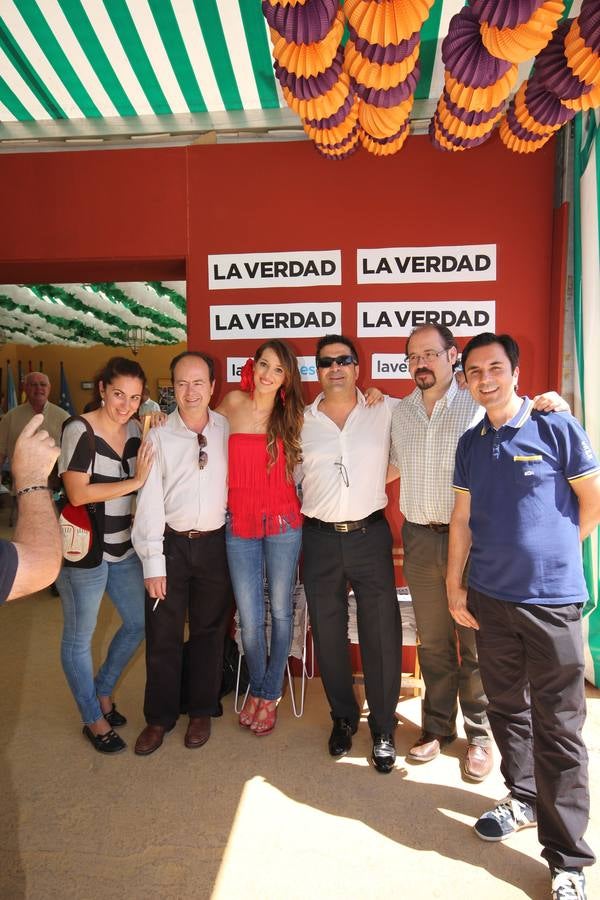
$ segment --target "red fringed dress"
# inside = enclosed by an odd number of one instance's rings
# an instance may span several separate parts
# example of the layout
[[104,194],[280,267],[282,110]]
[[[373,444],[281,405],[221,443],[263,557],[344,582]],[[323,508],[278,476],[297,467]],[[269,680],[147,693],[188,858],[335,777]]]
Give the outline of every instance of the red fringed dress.
[[259,538],[284,532],[288,527],[297,528],[302,524],[299,500],[294,483],[286,478],[284,450],[281,439],[277,440],[278,453],[276,461],[268,471],[267,435],[263,434],[236,433],[229,436],[229,484],[228,505],[233,536],[245,538]]

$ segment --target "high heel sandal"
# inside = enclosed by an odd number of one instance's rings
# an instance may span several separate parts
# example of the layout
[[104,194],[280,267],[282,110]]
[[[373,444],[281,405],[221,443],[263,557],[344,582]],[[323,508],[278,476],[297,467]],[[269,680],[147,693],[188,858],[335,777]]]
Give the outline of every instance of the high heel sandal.
[[260,698],[249,695],[239,716],[239,726],[246,728],[250,728],[252,725],[260,705]]
[[275,728],[277,717],[277,701],[261,699],[257,713],[251,726],[251,729],[256,736],[265,736],[271,733]]

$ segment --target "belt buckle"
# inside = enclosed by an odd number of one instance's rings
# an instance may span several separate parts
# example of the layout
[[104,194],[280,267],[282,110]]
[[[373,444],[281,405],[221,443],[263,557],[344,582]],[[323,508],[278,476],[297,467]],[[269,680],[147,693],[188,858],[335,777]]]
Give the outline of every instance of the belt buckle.
[[187,534],[187,538],[189,539],[193,539],[195,534],[197,533],[196,530],[192,529]]
[[348,523],[347,522],[344,522],[340,523],[334,523],[334,530],[339,533],[348,533],[349,531]]

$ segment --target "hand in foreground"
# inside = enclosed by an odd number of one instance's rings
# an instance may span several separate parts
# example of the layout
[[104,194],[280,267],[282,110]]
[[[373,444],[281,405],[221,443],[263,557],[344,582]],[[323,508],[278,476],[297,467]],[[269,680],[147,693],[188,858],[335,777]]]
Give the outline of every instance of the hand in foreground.
[[447,588],[449,612],[457,624],[478,630],[479,626],[477,621],[467,609],[467,591],[462,587],[455,589]]
[[146,590],[150,598],[158,600],[164,600],[166,596],[167,580],[166,576],[157,576],[155,577],[145,578],[144,582]]
[[384,395],[378,388],[371,386],[365,390],[365,398],[367,406],[372,406],[377,404],[383,401]]
[[11,463],[11,467],[16,490],[37,485],[46,485],[49,475],[60,453],[60,449],[46,430],[39,430],[43,420],[43,414],[36,414],[25,427],[17,439]]
[[540,395],[536,395],[533,399],[534,408],[538,411],[545,412],[570,412],[570,406],[556,391],[549,391]]

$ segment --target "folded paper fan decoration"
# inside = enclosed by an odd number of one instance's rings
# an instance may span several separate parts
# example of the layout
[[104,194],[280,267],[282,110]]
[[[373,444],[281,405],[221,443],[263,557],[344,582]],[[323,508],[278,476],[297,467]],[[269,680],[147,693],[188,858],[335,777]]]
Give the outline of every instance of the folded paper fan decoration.
[[288,42],[293,42],[297,44],[309,44],[323,40],[332,27],[338,8],[338,0],[312,0],[303,4],[292,5],[272,4],[267,0],[263,0],[262,6],[264,15],[270,27],[280,34]]
[[536,55],[548,43],[565,8],[562,0],[545,0],[533,13],[527,21],[512,28],[500,28],[490,25],[486,22],[481,22],[481,35],[484,44],[491,54],[505,60],[515,63],[524,62]]
[[494,56],[485,48],[482,41],[479,22],[469,7],[464,7],[459,13],[452,17],[447,35],[442,43],[441,54],[446,71],[456,80],[466,85],[479,88],[493,85],[512,68],[512,63]]
[[409,39],[414,33],[419,31],[427,18],[435,0],[345,0],[344,9],[350,25],[359,36],[370,43],[385,46]]
[[499,29],[514,28],[529,21],[534,12],[543,4],[544,0],[470,0],[470,6],[478,21]]

